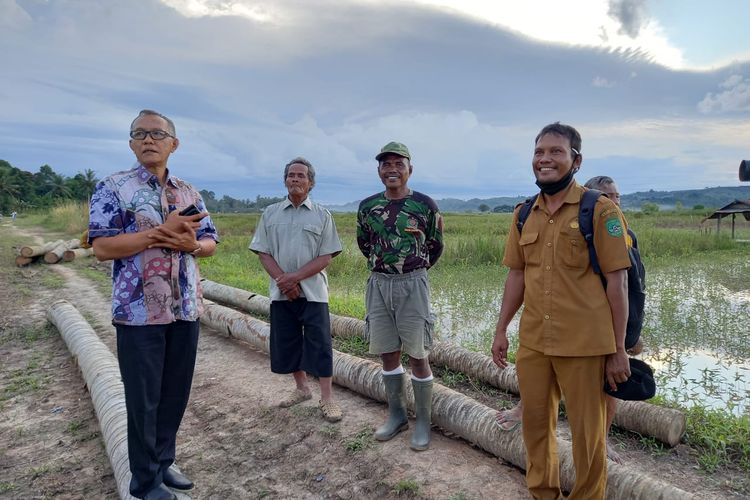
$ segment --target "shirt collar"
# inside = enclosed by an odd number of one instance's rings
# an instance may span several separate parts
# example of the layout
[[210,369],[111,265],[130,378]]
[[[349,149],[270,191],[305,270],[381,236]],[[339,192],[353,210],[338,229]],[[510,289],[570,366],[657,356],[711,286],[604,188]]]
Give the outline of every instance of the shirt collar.
[[[136,171],[138,179],[143,183],[147,183],[156,188],[160,187],[159,179],[152,173],[142,164],[138,164]],[[174,186],[175,184],[173,178],[170,173],[168,168],[166,171],[166,183]]]
[[[304,199],[300,206],[304,206],[308,209],[312,210],[312,202],[309,196]],[[294,207],[293,203],[290,201],[288,196],[287,196],[282,203],[282,209],[285,209],[289,207]]]
[[[562,204],[575,204],[580,203],[581,197],[584,189],[575,179],[571,181],[571,186],[566,194]],[[536,200],[532,209],[540,208],[546,210],[546,205],[543,197],[540,193]]]

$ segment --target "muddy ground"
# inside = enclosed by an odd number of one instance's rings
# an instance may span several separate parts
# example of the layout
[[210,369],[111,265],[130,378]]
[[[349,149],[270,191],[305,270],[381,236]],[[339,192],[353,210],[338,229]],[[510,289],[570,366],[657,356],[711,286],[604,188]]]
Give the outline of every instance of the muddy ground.
[[[408,449],[409,431],[386,443],[372,442],[371,431],[385,417],[385,406],[337,386],[336,393],[345,413],[344,421],[329,425],[320,416],[315,399],[288,410],[274,406],[283,394],[293,387],[291,378],[270,373],[266,356],[244,344],[225,338],[203,327],[191,399],[178,438],[178,464],[196,483],[192,498],[241,499],[269,498],[298,499],[329,498],[528,499],[522,471],[434,427],[431,450],[417,454]],[[75,305],[114,353],[114,330],[109,321],[109,300],[99,281],[90,277],[103,269],[93,261],[51,266],[36,264],[26,268],[14,267],[12,246],[53,238],[40,232],[16,229],[7,223],[0,227],[0,440],[0,498],[117,498],[117,489],[101,437],[94,409],[80,374],[57,331],[45,322],[45,308],[51,301],[63,297]],[[621,455],[632,466],[704,498],[749,498],[750,487],[743,471],[727,470],[709,475],[700,470],[694,450],[683,444],[674,449],[662,448],[639,436],[623,432],[614,436]],[[454,387],[498,408],[507,405],[507,395],[468,382]]]

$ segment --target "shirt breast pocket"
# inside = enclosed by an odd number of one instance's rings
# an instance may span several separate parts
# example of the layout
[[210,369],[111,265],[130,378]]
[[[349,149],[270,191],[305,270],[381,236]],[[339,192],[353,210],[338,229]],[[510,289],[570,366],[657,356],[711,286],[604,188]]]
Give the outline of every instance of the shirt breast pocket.
[[323,227],[318,225],[312,224],[305,224],[303,227],[303,233],[306,241],[311,244],[315,248],[320,241],[322,236]]
[[538,242],[539,236],[539,232],[524,231],[519,238],[519,245],[523,253],[524,259],[527,264],[541,264],[541,251]]
[[577,269],[585,269],[589,264],[589,257],[587,245],[579,229],[574,228],[567,228],[563,232],[561,230],[559,244],[561,261],[564,266]]

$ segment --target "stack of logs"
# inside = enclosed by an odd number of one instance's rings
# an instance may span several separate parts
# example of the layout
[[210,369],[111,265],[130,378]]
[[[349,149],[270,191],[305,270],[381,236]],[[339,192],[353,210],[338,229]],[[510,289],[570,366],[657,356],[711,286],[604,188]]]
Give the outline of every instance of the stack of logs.
[[70,262],[77,258],[83,257],[94,256],[93,248],[81,248],[80,240],[75,239],[69,240],[58,240],[35,246],[23,246],[18,249],[18,254],[15,259],[16,265],[20,267],[28,265],[43,259],[46,264],[55,264],[61,262]]

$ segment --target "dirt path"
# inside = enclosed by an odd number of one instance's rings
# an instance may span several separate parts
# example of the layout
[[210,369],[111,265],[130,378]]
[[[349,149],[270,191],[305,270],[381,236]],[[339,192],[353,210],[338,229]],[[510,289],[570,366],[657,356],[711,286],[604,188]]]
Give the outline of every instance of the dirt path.
[[[450,438],[434,430],[431,450],[417,454],[408,449],[409,431],[387,443],[374,443],[370,437],[372,428],[385,417],[385,406],[336,386],[337,396],[346,414],[343,421],[334,425],[323,421],[314,401],[289,409],[280,409],[274,405],[292,386],[291,378],[271,374],[266,355],[203,327],[191,399],[178,438],[177,456],[180,467],[197,483],[192,498],[294,498],[390,498],[407,496],[435,499],[528,499],[523,472],[459,439]],[[3,331],[0,341],[0,412],[0,498],[117,498],[116,489],[91,402],[80,375],[55,329],[45,326],[44,311],[52,299],[65,298],[79,309],[109,348],[114,351],[114,328],[110,325],[109,299],[87,278],[72,266],[36,266],[25,269],[7,268],[10,259],[6,254],[0,264],[0,325]],[[706,498],[744,498],[736,492],[737,473],[707,477],[695,469],[695,459],[686,445],[657,454],[647,445],[637,445],[638,438],[624,439],[622,454],[633,467]]]
[[[417,454],[408,449],[409,432],[387,443],[375,443],[369,438],[372,426],[384,419],[385,406],[336,386],[337,396],[346,414],[342,423],[328,424],[320,416],[315,400],[288,410],[274,407],[281,395],[292,388],[291,378],[270,374],[268,357],[246,345],[226,338],[203,327],[191,399],[178,438],[178,464],[197,483],[192,498],[389,498],[414,491],[423,498],[527,498],[523,473],[463,441],[434,432],[431,450]],[[116,498],[114,479],[99,435],[93,409],[78,372],[57,333],[48,329],[45,343],[34,346],[48,358],[44,395],[33,392],[6,400],[3,412],[11,417],[0,425],[1,446],[0,484],[5,484],[5,493],[17,498]],[[60,273],[65,283],[53,292],[28,299],[23,317],[43,326],[44,307],[53,299],[65,298],[76,306],[110,349],[114,350],[114,329],[109,322],[109,301],[86,279],[69,266],[49,266],[38,271]],[[5,342],[0,355],[20,368],[29,354],[14,342]],[[6,386],[5,373],[18,368],[4,362],[2,383]],[[67,431],[72,426],[88,440],[76,439]],[[23,434],[23,447],[15,439],[14,434]],[[43,422],[54,419],[55,431]],[[29,471],[38,462],[44,470]],[[56,450],[43,458],[50,446]],[[6,321],[19,321],[18,315]]]

